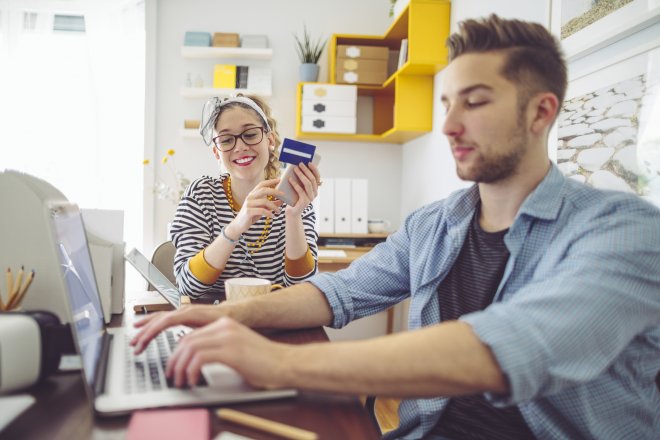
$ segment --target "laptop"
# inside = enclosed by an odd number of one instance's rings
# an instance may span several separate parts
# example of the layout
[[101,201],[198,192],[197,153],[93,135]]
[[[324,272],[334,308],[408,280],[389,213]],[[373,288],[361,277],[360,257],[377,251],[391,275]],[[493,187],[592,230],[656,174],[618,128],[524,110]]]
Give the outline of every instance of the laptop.
[[[125,414],[135,410],[160,407],[203,406],[289,397],[296,395],[296,389],[264,390],[252,388],[234,371],[226,367],[221,380],[216,380],[203,369],[203,375],[212,386],[206,385],[182,389],[174,388],[164,377],[164,367],[181,334],[181,329],[169,329],[151,342],[146,350],[138,356],[133,355],[133,348],[128,343],[135,331],[132,327],[106,328],[82,219],[77,204],[58,202],[49,204],[49,213],[53,228],[55,244],[61,265],[67,300],[70,309],[72,335],[82,362],[83,378],[85,386],[96,413],[103,417]],[[211,368],[221,364],[208,364]]]
[[[174,309],[179,309],[182,303],[189,303],[189,297],[183,297],[177,287],[169,281],[169,279],[150,261],[135,248],[128,252],[124,257],[156,290]],[[148,311],[167,310],[167,308],[157,307],[161,304],[155,303],[143,304],[137,306],[138,308],[143,307]]]

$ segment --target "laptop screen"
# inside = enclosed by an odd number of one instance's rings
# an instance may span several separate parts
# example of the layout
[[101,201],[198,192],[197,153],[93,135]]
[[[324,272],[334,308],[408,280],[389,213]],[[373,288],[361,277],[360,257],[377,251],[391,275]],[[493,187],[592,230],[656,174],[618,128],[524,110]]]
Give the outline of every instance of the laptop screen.
[[66,287],[72,319],[72,334],[76,340],[81,357],[84,373],[88,383],[93,388],[95,381],[96,367],[101,353],[104,328],[103,314],[94,272],[81,215],[76,204],[63,203],[51,206],[50,212],[56,237],[55,242]]
[[176,286],[172,284],[164,274],[140,252],[135,248],[125,255],[125,259],[130,262],[151,285],[174,307],[177,309],[181,306],[181,295]]

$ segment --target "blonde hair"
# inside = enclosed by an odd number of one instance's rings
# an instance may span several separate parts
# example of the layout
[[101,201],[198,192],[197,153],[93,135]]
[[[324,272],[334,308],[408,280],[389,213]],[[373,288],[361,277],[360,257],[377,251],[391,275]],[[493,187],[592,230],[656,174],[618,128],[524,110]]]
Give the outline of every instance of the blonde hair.
[[[255,95],[247,95],[239,94],[236,96],[242,96],[251,99],[263,112],[266,117],[266,122],[270,129],[269,134],[272,134],[274,142],[274,149],[268,148],[269,154],[268,162],[264,170],[266,179],[271,179],[279,177],[280,171],[280,163],[278,159],[278,155],[279,147],[281,143],[281,139],[277,130],[277,121],[273,118],[271,107],[261,98]],[[260,121],[263,118],[252,108],[248,105],[240,102],[231,102],[219,108],[214,125],[215,126],[222,113],[228,109],[239,107],[250,111],[257,116]]]

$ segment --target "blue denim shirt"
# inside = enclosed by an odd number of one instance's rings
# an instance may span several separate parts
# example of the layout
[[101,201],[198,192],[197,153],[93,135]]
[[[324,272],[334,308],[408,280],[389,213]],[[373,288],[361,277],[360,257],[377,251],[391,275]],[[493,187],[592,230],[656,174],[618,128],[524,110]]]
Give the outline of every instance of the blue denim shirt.
[[[495,405],[516,405],[538,439],[656,439],[660,430],[660,394],[653,380],[660,369],[660,210],[635,196],[618,192],[597,190],[564,177],[553,164],[545,178],[526,199],[504,239],[511,256],[491,307],[460,318],[471,325],[480,340],[491,348],[510,385],[510,395],[484,395]],[[410,296],[409,329],[416,329],[440,322],[437,288],[452,267],[460,251],[480,195],[476,185],[452,194],[449,198],[418,209],[409,216],[401,229],[346,269],[332,274],[322,273],[309,280],[324,292],[334,313],[333,326],[339,328],[353,320],[382,311]],[[435,425],[448,401],[446,397],[406,400],[399,406],[400,426],[385,438],[422,438]]]

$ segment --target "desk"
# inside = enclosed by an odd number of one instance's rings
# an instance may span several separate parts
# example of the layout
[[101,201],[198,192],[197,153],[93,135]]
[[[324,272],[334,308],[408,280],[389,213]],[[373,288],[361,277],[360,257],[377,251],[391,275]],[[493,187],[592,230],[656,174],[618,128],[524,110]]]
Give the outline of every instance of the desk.
[[[37,402],[9,425],[0,435],[0,439],[46,439],[81,440],[94,438],[111,439],[124,439],[130,416],[102,419],[93,417],[91,407],[87,399],[80,372],[55,375],[27,392],[37,397]],[[379,435],[369,419],[366,411],[357,398],[352,396],[338,396],[302,391],[297,397],[276,400],[226,405],[235,409],[316,432],[321,439],[333,440],[340,439],[378,439]],[[283,342],[294,343],[322,342],[329,340],[322,328],[268,333],[271,339]],[[226,422],[212,416],[212,439],[224,429],[256,439],[280,439],[274,436]]]
[[[371,246],[342,247],[324,246],[320,245],[318,249],[337,250],[345,251],[346,257],[318,257],[318,272],[335,272],[348,267],[354,261],[369,252],[375,244],[386,239],[390,233],[379,233],[377,234],[320,234],[321,243],[326,244],[324,239],[341,238],[355,239],[359,244],[362,241],[370,242]],[[393,331],[394,313],[394,308],[390,307],[387,311],[387,316],[386,333],[390,335]]]

